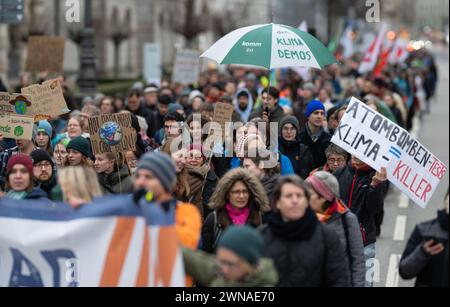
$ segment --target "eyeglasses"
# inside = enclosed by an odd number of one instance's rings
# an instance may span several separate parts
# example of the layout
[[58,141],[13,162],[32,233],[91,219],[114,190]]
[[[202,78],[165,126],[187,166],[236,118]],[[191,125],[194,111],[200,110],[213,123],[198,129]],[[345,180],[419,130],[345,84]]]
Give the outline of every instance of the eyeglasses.
[[249,191],[247,190],[238,190],[234,191],[230,191],[230,195],[231,194],[235,196],[242,195],[247,196],[249,195]]
[[34,165],[34,167],[39,169],[44,168],[51,168],[51,164],[48,162],[42,162],[44,163],[39,163]]
[[188,159],[191,160],[197,160],[198,161],[203,159],[203,156],[189,156]]
[[331,158],[327,160],[329,162],[327,163],[334,164],[340,164],[345,163],[346,160],[343,158],[335,159]]
[[216,266],[220,268],[225,268],[225,267],[232,271],[237,269],[239,265],[239,263],[237,262],[233,262],[225,260],[217,259],[216,262]]

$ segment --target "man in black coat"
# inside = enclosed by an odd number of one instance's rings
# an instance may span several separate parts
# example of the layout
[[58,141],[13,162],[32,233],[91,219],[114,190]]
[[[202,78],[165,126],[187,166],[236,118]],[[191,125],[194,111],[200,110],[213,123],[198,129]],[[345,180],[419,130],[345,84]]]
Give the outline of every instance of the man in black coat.
[[326,164],[327,160],[326,158],[325,151],[330,144],[331,138],[332,137],[329,133],[325,131],[323,127],[323,123],[325,119],[325,107],[321,102],[317,100],[312,100],[308,105],[305,112],[305,116],[307,117],[308,121],[300,134],[299,138],[301,143],[308,146],[313,156],[314,162],[313,169],[318,168]]
[[449,246],[448,242],[449,234],[449,194],[447,193],[445,201],[446,205],[445,209],[438,212],[438,217],[434,220],[417,225],[407,244],[399,265],[399,272],[401,277],[405,279],[412,279],[417,277],[415,285],[418,287],[449,287]]

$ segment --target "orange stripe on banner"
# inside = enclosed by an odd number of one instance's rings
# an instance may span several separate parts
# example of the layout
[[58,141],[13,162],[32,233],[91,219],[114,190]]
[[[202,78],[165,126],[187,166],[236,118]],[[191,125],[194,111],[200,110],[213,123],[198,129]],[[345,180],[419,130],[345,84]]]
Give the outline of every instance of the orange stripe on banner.
[[148,231],[149,231],[146,225],[144,225],[144,239],[139,270],[136,282],[136,287],[147,287],[149,282],[148,278],[149,276],[149,236]]
[[100,287],[117,287],[119,282],[120,275],[123,267],[130,243],[136,220],[135,218],[118,218],[114,232],[109,247],[100,283]]
[[158,250],[158,260],[159,276],[162,281],[164,287],[169,287],[171,281],[176,258],[178,251],[178,245],[177,241],[176,230],[174,226],[170,227],[161,227],[159,231]]

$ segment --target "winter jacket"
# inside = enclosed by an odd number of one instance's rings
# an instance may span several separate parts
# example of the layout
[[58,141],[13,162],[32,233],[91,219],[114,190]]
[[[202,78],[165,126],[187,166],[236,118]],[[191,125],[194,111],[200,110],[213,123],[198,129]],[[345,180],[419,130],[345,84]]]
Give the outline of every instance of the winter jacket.
[[[311,171],[313,170],[314,160],[312,155],[309,149],[306,145],[301,144],[300,139],[300,125],[297,118],[293,116],[287,116],[280,122],[279,133],[279,151],[284,155],[288,157],[293,167],[295,173],[304,179],[306,179]],[[292,124],[296,130],[296,139],[293,141],[288,141],[283,138],[282,133],[283,127],[288,124]]]
[[155,134],[158,129],[156,125],[156,117],[154,113],[147,108],[143,102],[141,102],[140,108],[136,111],[131,111],[127,106],[127,110],[131,112],[137,116],[139,116],[143,117],[146,121],[148,125],[147,135],[149,138],[153,138]]
[[327,223],[328,226],[337,234],[346,254],[350,271],[350,279],[352,287],[365,287],[365,277],[366,273],[365,264],[364,247],[358,219],[353,213],[348,210],[342,214],[335,212]]
[[[298,222],[305,223],[300,227],[296,227],[297,222],[289,223],[284,222],[278,212],[270,214],[267,225],[262,226],[260,230],[264,238],[265,244],[265,255],[273,260],[277,269],[279,276],[278,287],[346,287],[350,286],[348,265],[345,259],[345,254],[338,236],[326,225],[320,224],[311,209],[308,209],[306,215]],[[277,219],[277,223],[272,221]]]
[[223,278],[218,271],[216,261],[214,256],[201,251],[194,251],[183,248],[183,257],[186,274],[192,277],[203,285],[210,287],[233,287],[237,288],[246,287],[272,287],[276,285],[278,278],[277,273],[271,259],[261,259],[255,272],[248,276],[244,280],[237,282],[230,282]]
[[352,167],[351,163],[343,168],[336,171],[334,175],[339,180],[341,198],[348,207],[357,217],[360,223],[361,229],[363,236],[363,241],[365,246],[376,242],[376,229],[375,216],[384,209],[384,199],[387,187],[386,183],[382,183],[375,187],[371,186],[372,180],[376,173],[376,171],[368,167],[364,169],[358,170]]
[[48,199],[49,197],[46,192],[39,188],[34,188],[31,192],[27,194],[27,196],[23,199],[30,200],[35,200],[44,199]]
[[[270,122],[281,122],[281,121],[286,115],[283,110],[279,105],[276,105],[270,112],[270,119],[269,117]],[[263,116],[263,111],[262,107],[260,107],[255,110],[255,111],[251,113],[249,120],[249,121],[255,118],[262,118]]]
[[300,143],[300,140],[290,141],[286,141],[281,137],[279,140],[279,148],[281,153],[287,157],[288,157],[293,167],[295,173],[304,179],[306,179],[311,171],[314,169],[314,159],[308,147]]
[[[252,201],[248,204],[251,212],[248,222],[248,225],[256,228],[260,226],[263,218],[263,213],[270,211],[269,202],[266,192],[260,181],[254,176],[242,168],[238,168],[227,173],[219,182],[214,193],[210,199],[208,206],[213,210],[207,217],[203,225],[202,232],[202,249],[207,252],[212,253],[214,252],[218,241],[225,230],[229,226],[233,224],[225,208],[228,198],[229,192],[234,184],[238,181],[244,182],[249,190]],[[256,223],[251,219],[252,215],[258,217],[259,223]]]
[[206,166],[202,166],[200,169],[188,168],[188,183],[190,184],[191,190],[189,197],[188,202],[193,204],[197,206],[201,213],[204,219],[211,211],[208,206],[209,200],[214,191],[218,181],[218,177],[216,176],[215,172],[209,169],[204,172],[199,170],[205,170]]
[[103,173],[98,175],[100,185],[106,193],[115,194],[128,194],[132,192],[133,188],[132,180],[129,174],[128,168],[124,165],[119,171],[115,171],[109,174]]
[[273,193],[277,185],[278,181],[281,176],[278,174],[274,174],[270,176],[266,176],[261,179],[261,182],[268,197],[270,203],[273,195]]
[[58,184],[57,181],[57,175],[54,173],[53,172],[51,179],[47,182],[34,181],[38,184],[35,186],[42,190],[47,194],[47,198],[50,198],[52,194],[51,194],[54,187]]
[[[400,276],[405,279],[412,279],[417,277],[415,285],[418,287],[449,287],[449,234],[448,230],[449,216],[444,211],[440,211],[436,219],[417,225],[413,233],[408,241],[407,245],[401,259],[399,267]],[[426,253],[423,248],[423,244],[432,238],[438,243],[442,243],[446,249],[438,255],[432,256]]]
[[329,145],[332,137],[329,133],[322,129],[322,130],[318,136],[317,140],[313,141],[310,130],[307,124],[304,129],[301,131],[299,136],[300,142],[308,147],[313,157],[314,162],[312,163],[314,164],[311,170],[321,167],[327,163],[325,152]]

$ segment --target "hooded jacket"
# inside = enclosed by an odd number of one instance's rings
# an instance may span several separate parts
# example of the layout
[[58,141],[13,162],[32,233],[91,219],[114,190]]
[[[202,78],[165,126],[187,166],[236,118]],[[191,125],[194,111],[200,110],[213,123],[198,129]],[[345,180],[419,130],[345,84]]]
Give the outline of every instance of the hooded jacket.
[[[249,90],[245,88],[240,88],[242,89],[238,89],[234,98],[233,105],[234,103],[235,110],[241,117],[244,122],[247,123],[252,112],[254,106],[254,102],[253,97]],[[241,110],[239,106],[238,96],[243,92],[247,93],[249,98],[247,107],[245,110]]]
[[[314,169],[314,160],[311,152],[307,146],[301,143],[300,138],[300,126],[298,120],[293,116],[287,116],[282,120],[280,124],[279,141],[279,149],[281,153],[289,158],[293,167],[295,173],[304,179],[306,179],[311,171]],[[296,129],[296,139],[293,141],[289,141],[285,140],[282,136],[282,131],[283,127],[288,124],[292,124]]]
[[229,282],[222,277],[217,270],[217,265],[214,256],[198,250],[197,252],[183,248],[183,256],[186,272],[190,276],[202,284],[208,287],[234,287],[238,288],[245,287],[272,287],[276,285],[278,279],[278,275],[274,266],[272,260],[263,258],[260,261],[255,271],[244,279],[238,282]]
[[215,249],[216,243],[225,229],[232,224],[232,222],[225,208],[228,201],[228,195],[232,187],[237,181],[241,181],[245,183],[250,193],[249,203],[250,209],[249,225],[256,228],[260,226],[260,224],[256,225],[250,221],[252,214],[255,215],[259,214],[262,220],[263,213],[270,211],[269,201],[265,190],[260,181],[254,176],[244,169],[239,168],[228,172],[219,182],[217,185],[214,193],[210,199],[208,206],[214,211],[207,216],[202,229],[202,234],[203,250],[212,253]]

